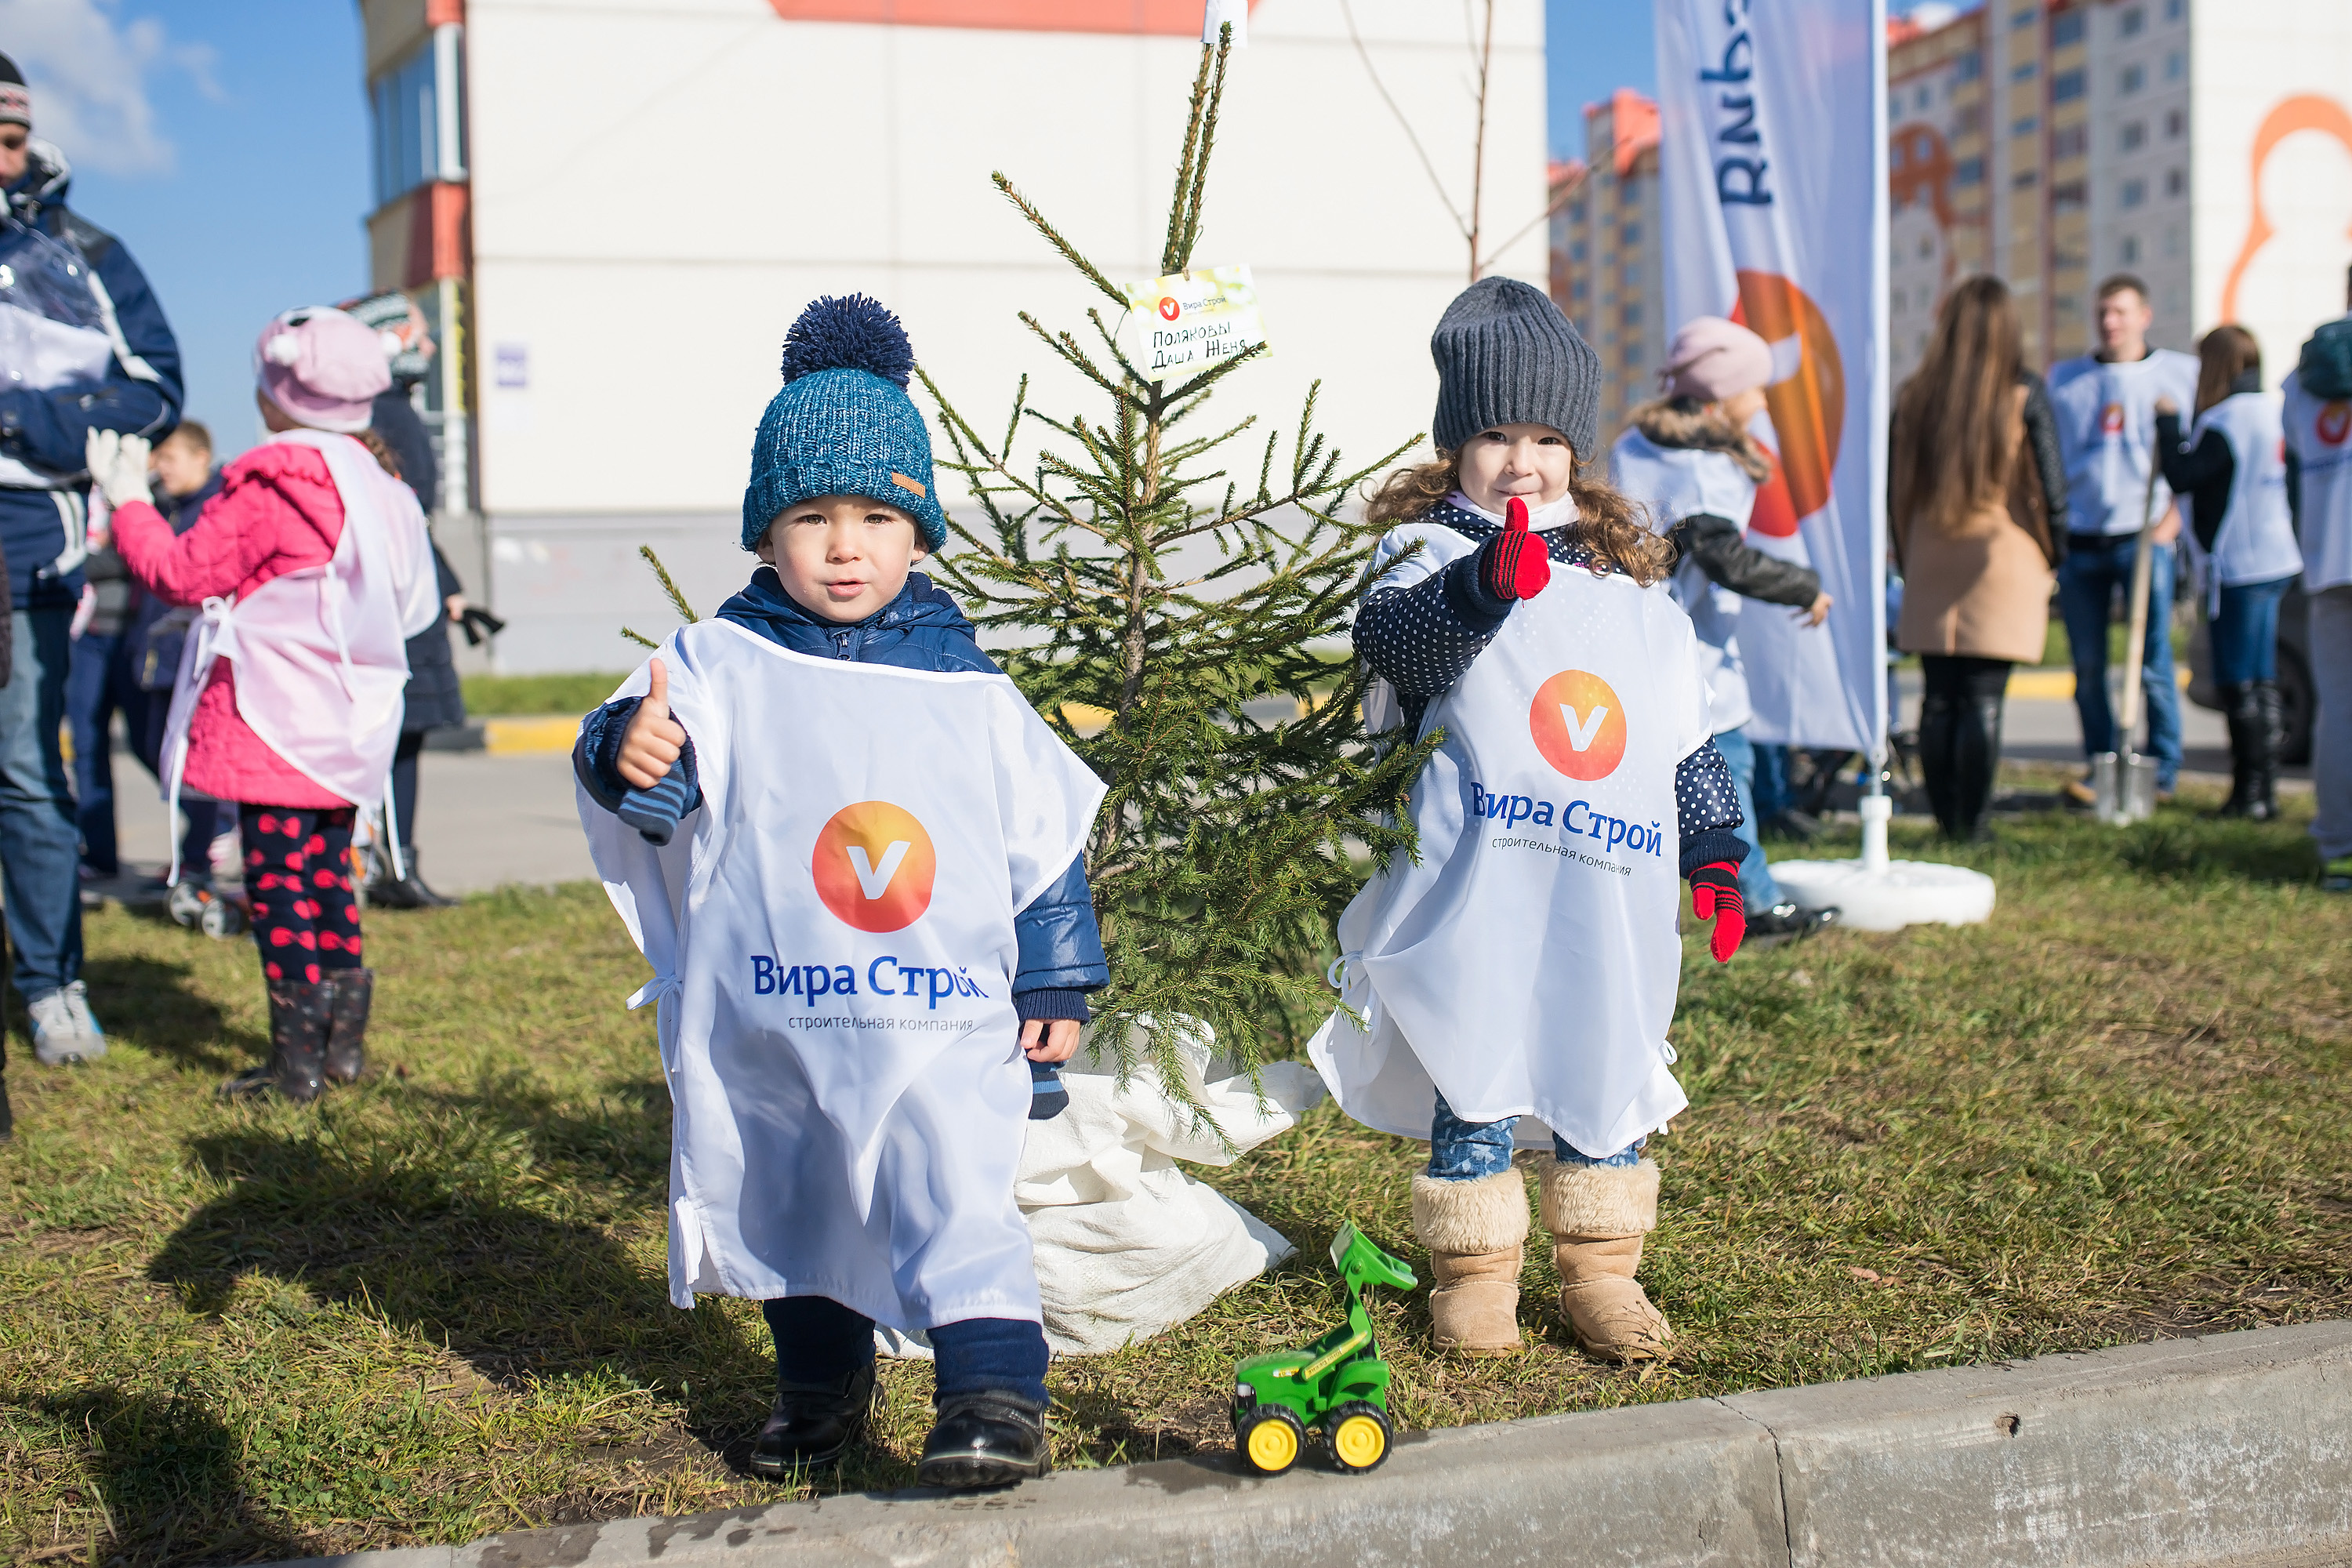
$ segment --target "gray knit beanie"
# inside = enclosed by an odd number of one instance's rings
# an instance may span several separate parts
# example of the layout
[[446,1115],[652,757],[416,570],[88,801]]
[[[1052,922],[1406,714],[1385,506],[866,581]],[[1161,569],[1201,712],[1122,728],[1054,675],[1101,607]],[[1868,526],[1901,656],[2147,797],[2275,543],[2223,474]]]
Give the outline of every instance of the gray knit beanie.
[[1441,383],[1432,435],[1440,449],[1456,451],[1479,431],[1504,424],[1525,423],[1547,426],[1567,437],[1580,465],[1595,459],[1601,366],[1598,355],[1545,292],[1519,280],[1491,276],[1474,284],[1451,302],[1432,336],[1431,348]]

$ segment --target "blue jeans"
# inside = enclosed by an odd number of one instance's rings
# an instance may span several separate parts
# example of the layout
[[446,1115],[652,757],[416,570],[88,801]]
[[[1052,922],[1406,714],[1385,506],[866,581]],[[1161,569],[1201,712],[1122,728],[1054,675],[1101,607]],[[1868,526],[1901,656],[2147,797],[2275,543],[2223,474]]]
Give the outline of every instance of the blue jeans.
[[1754,758],[1752,780],[1749,786],[1759,821],[1770,821],[1793,806],[1794,801],[1789,784],[1790,748],[1786,744],[1750,742]]
[[5,896],[6,929],[15,949],[12,979],[26,1003],[45,997],[80,977],[83,952],[78,867],[79,834],[60,744],[72,609],[60,606],[13,612],[13,666],[9,680],[0,688],[0,896]]
[[[2075,673],[2075,699],[2086,756],[2119,750],[2106,684],[2107,638],[2111,601],[2118,587],[2128,592],[2136,547],[2135,535],[2095,537],[2078,534],[2069,537],[2069,552],[2059,572],[2059,597]],[[2153,546],[2148,616],[2143,649],[2143,687],[2148,721],[2148,752],[2156,759],[2158,788],[2171,791],[2181,764],[2181,718],[2169,635],[2174,574],[2174,546],[2160,543]]]
[[1760,749],[1752,743],[1740,727],[1715,734],[1715,744],[1732,773],[1743,820],[1735,832],[1748,847],[1738,868],[1742,902],[1751,910],[1769,910],[1785,900],[1767,864],[1759,832],[1759,815],[1754,788]]
[[[1517,1117],[1484,1123],[1466,1122],[1454,1115],[1441,1092],[1435,1098],[1431,1136],[1432,1154],[1427,1174],[1436,1180],[1466,1181],[1495,1175],[1510,1168]],[[1590,1166],[1629,1167],[1636,1165],[1647,1139],[1638,1139],[1627,1148],[1605,1158],[1594,1159],[1576,1150],[1555,1133],[1553,1137],[1555,1158],[1562,1163]]]
[[120,870],[112,773],[111,719],[119,710],[135,743],[147,729],[150,696],[134,679],[124,638],[119,634],[88,634],[71,645],[66,690],[67,719],[73,737],[74,777],[84,863],[100,874],[111,876]]
[[2218,610],[2212,618],[2210,632],[2214,680],[2218,685],[2228,686],[2276,679],[2276,637],[2281,601],[2296,578],[2291,575],[2268,582],[2221,587]]

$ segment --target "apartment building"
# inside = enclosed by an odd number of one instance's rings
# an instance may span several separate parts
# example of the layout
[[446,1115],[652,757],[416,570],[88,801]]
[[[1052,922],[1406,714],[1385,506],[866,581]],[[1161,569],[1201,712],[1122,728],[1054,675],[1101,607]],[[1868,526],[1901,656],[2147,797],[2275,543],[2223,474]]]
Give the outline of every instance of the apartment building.
[[1897,378],[1916,364],[1944,290],[1979,270],[2001,275],[2018,295],[2030,360],[2042,365],[2092,348],[2096,284],[2110,273],[2133,272],[2148,283],[2158,343],[2184,350],[2214,323],[2237,321],[2262,340],[2273,386],[2315,323],[2342,311],[2344,272],[2352,252],[2352,6],[2336,0],[1993,0],[1971,12],[1929,4],[1891,26],[1889,58],[1893,357]]
[[[814,295],[866,291],[899,311],[926,368],[980,428],[996,430],[1023,373],[1034,405],[1065,414],[1093,395],[1029,338],[1015,311],[1083,331],[1093,295],[991,184],[1001,169],[1121,285],[1157,275],[1187,92],[1199,60],[1202,0],[361,0],[376,139],[376,205],[368,221],[375,281],[425,300],[446,352],[428,401],[455,483],[439,534],[462,574],[509,622],[495,658],[505,671],[623,668],[635,658],[618,627],[661,631],[674,618],[636,553],[653,544],[698,608],[713,609],[748,574],[737,540],[750,432],[776,384],[784,330]],[[1468,273],[1458,215],[1470,205],[1477,107],[1459,83],[1477,63],[1454,13],[1409,0],[1255,0],[1224,98],[1197,264],[1253,267],[1272,355],[1216,392],[1216,417],[1291,432],[1309,384],[1321,381],[1318,425],[1350,457],[1368,459],[1428,428],[1435,375],[1420,343]],[[1542,10],[1528,0],[1497,8],[1484,139],[1483,232],[1517,237],[1486,269],[1542,281],[1546,171]],[[1423,152],[1446,184],[1443,194],[1423,174]]]
[[1552,296],[1600,354],[1603,374],[1601,419],[1604,440],[1612,439],[1631,407],[1654,395],[1656,369],[1664,358],[1669,327],[1664,319],[1658,155],[1660,120],[1655,101],[1630,89],[1620,89],[1607,100],[1584,107],[1586,153],[1572,193],[1553,218]]

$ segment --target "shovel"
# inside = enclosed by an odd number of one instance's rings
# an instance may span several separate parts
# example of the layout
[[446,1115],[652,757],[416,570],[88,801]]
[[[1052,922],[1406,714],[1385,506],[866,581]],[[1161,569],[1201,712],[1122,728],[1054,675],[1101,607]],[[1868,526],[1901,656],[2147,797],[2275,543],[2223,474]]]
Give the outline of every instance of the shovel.
[[2119,751],[2100,753],[2092,758],[2095,815],[2112,825],[2124,826],[2153,816],[2156,792],[2156,763],[2134,749],[2143,706],[2142,678],[2151,584],[2155,492],[2160,468],[2157,454],[2150,452],[2150,472],[2144,499],[2142,525],[2137,539],[2129,597],[2128,632],[2117,730]]

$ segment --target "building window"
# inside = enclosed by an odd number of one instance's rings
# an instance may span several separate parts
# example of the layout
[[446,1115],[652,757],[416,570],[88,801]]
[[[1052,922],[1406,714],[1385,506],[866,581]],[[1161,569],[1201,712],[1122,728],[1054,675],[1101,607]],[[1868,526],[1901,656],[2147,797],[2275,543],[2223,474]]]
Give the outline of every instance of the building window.
[[2136,208],[2144,204],[2147,196],[2147,188],[2145,180],[2135,178],[2123,182],[2119,191],[2119,205],[2126,210]]
[[1914,108],[1917,110],[1925,110],[1931,105],[1932,95],[1928,87],[1923,85],[1916,89],[1913,96]]
[[1961,160],[1956,167],[1954,178],[1956,185],[1969,186],[1979,184],[1984,179],[1985,163],[1981,156]]
[[1572,284],[1571,298],[1576,300],[1580,301],[1589,297],[1590,290],[1588,281],[1580,278]]
[[1638,371],[1643,364],[1645,356],[1643,345],[1637,341],[1627,347],[1624,355],[1624,361],[1628,368]]
[[2011,131],[2011,137],[2026,137],[2033,135],[2039,129],[2038,117],[2026,116],[2013,121]]
[[2079,210],[2087,205],[2086,184],[2079,180],[2053,185],[2051,192],[2051,200],[2053,210]]
[[2051,146],[2053,159],[2063,159],[2085,155],[2087,149],[2087,125],[2078,123],[2058,129],[2053,132]]
[[2117,251],[2119,265],[2129,266],[2137,264],[2140,258],[2141,247],[2137,237],[2126,236],[2120,242]]
[[2167,112],[2165,123],[2165,133],[2168,139],[2177,138],[2184,133],[2186,126],[2186,115],[2184,110],[2176,109]]
[[2121,15],[2119,21],[2120,37],[2128,37],[2138,36],[2144,29],[2146,25],[2146,12],[2141,6],[2134,5],[2126,9]]
[[1586,204],[1581,198],[1571,204],[1569,208],[1569,214],[1571,223],[1581,225],[1585,221],[1587,215]]
[[2165,194],[2170,197],[2178,197],[2186,194],[2188,184],[2185,169],[2176,168],[2168,171],[2165,179]]
[[1641,241],[1642,234],[1641,226],[1637,224],[1626,224],[1622,228],[1620,237],[1621,245],[1628,247],[1637,246]]
[[2165,17],[2168,22],[2181,20],[2185,13],[2185,0],[2166,0]]
[[2146,73],[2144,66],[2135,63],[2125,68],[2120,75],[2119,90],[2122,95],[2135,94],[2146,86]]
[[2012,175],[2012,186],[2016,189],[2024,189],[2033,187],[2038,182],[2038,171],[2025,170]]
[[1969,51],[1956,58],[1952,65],[1953,79],[1956,84],[1978,80],[1981,75],[1982,62],[1980,52]]
[[2058,15],[2053,21],[2051,32],[2053,47],[2061,47],[2082,42],[2085,32],[2085,13],[2079,8]]
[[2164,253],[2167,258],[2178,258],[2180,253],[2180,233],[2177,227],[2169,227],[2165,231],[2164,241]]
[[1958,110],[1954,119],[1952,134],[1957,137],[1977,133],[1983,129],[1983,106],[1979,104],[1970,104]]
[[370,91],[375,205],[380,206],[439,176],[442,166],[436,39],[429,37],[401,62],[376,79]]
[[1621,323],[1630,327],[1641,325],[1641,310],[1638,302],[1625,304],[1621,310]]
[[2145,122],[2135,121],[2125,123],[2120,129],[2118,138],[2119,150],[2125,153],[2135,151],[2144,145],[2147,140],[2147,127]]
[[2012,81],[2023,81],[2031,79],[2037,74],[2038,67],[2037,62],[2027,60],[2013,67],[2011,74]]
[[2051,94],[2053,102],[2064,102],[2082,98],[2086,90],[2085,70],[2079,68],[2055,75],[2052,82]]
[[2166,80],[2180,80],[2186,76],[2186,57],[2184,52],[2175,51],[2167,56],[2165,71]]
[[2013,30],[2022,29],[2032,26],[2039,15],[2038,8],[2029,6],[2013,12],[2011,18],[2011,25]]

